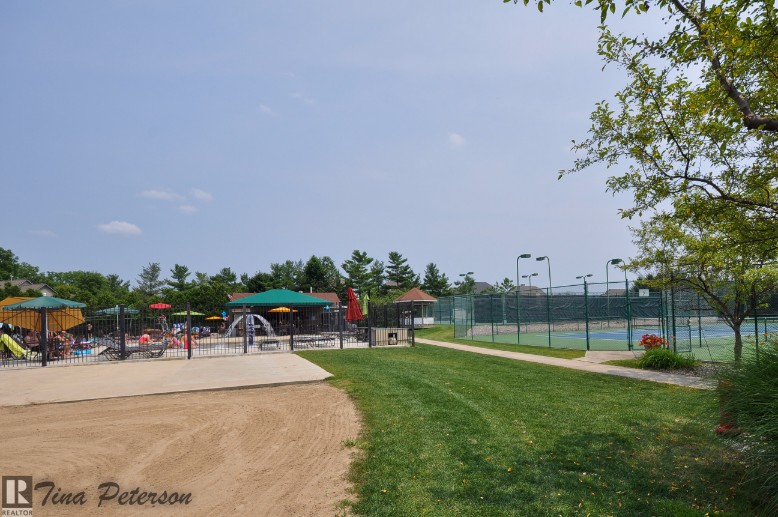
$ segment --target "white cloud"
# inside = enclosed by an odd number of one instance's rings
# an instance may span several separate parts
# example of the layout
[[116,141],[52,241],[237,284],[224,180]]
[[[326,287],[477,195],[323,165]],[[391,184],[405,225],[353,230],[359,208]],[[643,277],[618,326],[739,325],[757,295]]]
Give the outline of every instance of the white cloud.
[[189,215],[193,214],[197,212],[197,208],[191,205],[180,205],[178,208],[179,211],[184,214]]
[[461,135],[457,133],[450,133],[448,139],[451,145],[455,147],[459,147],[463,146],[467,143],[466,142],[465,138]]
[[262,113],[269,115],[275,115],[275,112],[268,106],[264,104],[260,104],[259,108]]
[[298,92],[295,92],[290,94],[292,98],[299,100],[306,104],[311,105],[316,104],[316,100],[302,93]]
[[131,223],[120,221],[113,221],[106,224],[101,224],[97,226],[100,231],[107,234],[120,235],[141,235],[143,232],[139,227]]
[[213,197],[211,193],[195,188],[191,188],[191,194],[194,199],[201,201],[205,201],[209,202],[213,200]]
[[156,190],[146,190],[141,193],[141,196],[150,199],[170,201],[180,200],[181,196],[177,194],[166,191]]

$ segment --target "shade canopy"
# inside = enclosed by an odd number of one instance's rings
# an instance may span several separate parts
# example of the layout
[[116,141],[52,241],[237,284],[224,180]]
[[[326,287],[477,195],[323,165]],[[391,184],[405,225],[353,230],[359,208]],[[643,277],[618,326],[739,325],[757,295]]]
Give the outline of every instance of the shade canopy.
[[[80,308],[60,308],[47,310],[46,318],[48,331],[55,332],[72,328],[85,322]],[[42,311],[38,309],[20,309],[3,311],[0,317],[4,323],[26,329],[34,330],[39,332],[43,332],[42,321]]]
[[273,289],[244,298],[226,303],[226,305],[233,308],[245,305],[255,307],[323,307],[329,305],[328,301],[301,293],[284,289]]
[[357,298],[356,295],[350,286],[347,290],[347,304],[346,321],[355,321],[364,319],[364,316]]
[[82,303],[60,298],[45,296],[33,298],[17,303],[9,305],[2,309],[5,310],[41,309],[80,308],[86,307],[86,305]]

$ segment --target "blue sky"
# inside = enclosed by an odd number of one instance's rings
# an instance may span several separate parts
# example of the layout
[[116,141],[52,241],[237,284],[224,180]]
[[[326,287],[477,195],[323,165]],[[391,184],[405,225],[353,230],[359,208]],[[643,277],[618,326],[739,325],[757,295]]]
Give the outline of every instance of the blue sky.
[[[609,97],[625,80],[620,70],[605,70],[596,54],[598,14],[558,3],[542,15],[534,9],[493,1],[360,2],[174,1],[47,1],[6,0],[0,4],[0,153],[5,205],[2,246],[45,271],[92,270],[134,281],[144,265],[158,261],[166,274],[177,263],[212,275],[223,267],[252,274],[276,262],[328,255],[340,264],[357,248],[384,262],[390,250],[400,251],[419,274],[430,261],[454,279],[467,270],[488,283],[514,275],[517,254],[550,255],[555,286],[575,282],[574,276],[593,272],[593,281],[604,280],[607,259],[634,255],[630,232],[616,211],[631,201],[605,192],[606,171],[596,169],[557,181],[557,171],[571,164],[570,140],[584,138],[594,102]],[[538,272],[545,283],[545,266],[523,261],[522,273]]]

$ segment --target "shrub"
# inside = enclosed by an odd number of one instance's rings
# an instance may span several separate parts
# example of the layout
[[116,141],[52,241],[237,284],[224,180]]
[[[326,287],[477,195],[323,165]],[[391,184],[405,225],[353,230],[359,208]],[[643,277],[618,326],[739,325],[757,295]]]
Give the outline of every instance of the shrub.
[[721,376],[721,384],[727,386],[726,397],[722,398],[722,411],[734,416],[736,426],[743,432],[737,439],[743,441],[749,464],[747,485],[762,502],[765,515],[778,515],[778,339],[769,336],[764,347],[760,346],[759,353],[745,355],[741,362],[724,371]]
[[668,349],[655,347],[647,349],[643,356],[639,360],[640,367],[650,369],[681,369],[693,367],[697,363],[693,356],[687,356],[675,353]]

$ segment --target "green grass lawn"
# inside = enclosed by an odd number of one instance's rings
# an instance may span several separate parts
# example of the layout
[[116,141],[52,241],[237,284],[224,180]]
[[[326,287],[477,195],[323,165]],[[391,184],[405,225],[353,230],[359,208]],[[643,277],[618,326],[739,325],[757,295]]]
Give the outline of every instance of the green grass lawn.
[[476,515],[614,515],[618,516],[687,515],[745,515],[754,513],[734,485],[744,469],[725,442],[714,435],[717,407],[715,393],[514,361],[422,345],[412,348],[311,351],[298,353],[334,374],[331,384],[347,391],[359,407],[366,427],[357,442],[344,444],[360,452],[350,474],[356,488],[353,512],[363,515]]
[[503,350],[569,359],[573,359],[585,356],[585,351],[538,346],[522,345],[503,343],[494,343],[482,341],[476,341],[468,339],[456,339],[454,336],[454,330],[453,326],[437,326],[429,328],[416,330],[417,337],[478,347]]

